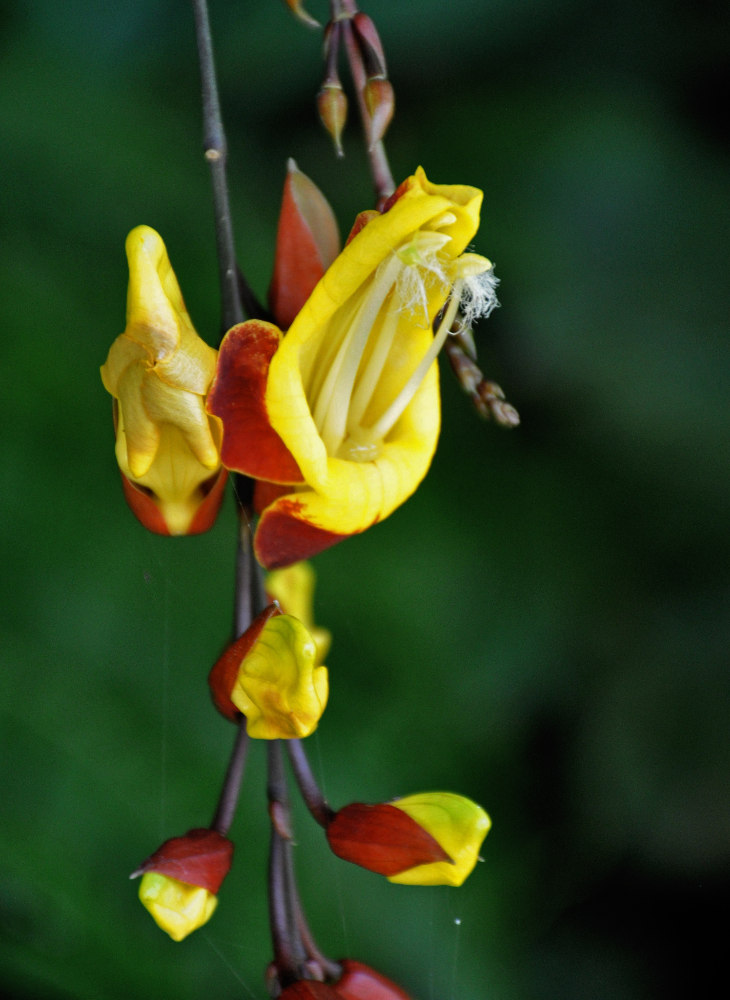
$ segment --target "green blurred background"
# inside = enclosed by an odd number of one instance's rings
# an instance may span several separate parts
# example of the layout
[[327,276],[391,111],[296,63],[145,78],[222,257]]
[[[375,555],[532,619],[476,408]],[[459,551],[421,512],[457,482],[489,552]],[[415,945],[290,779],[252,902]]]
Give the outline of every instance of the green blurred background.
[[[505,433],[477,419],[445,370],[443,441],[425,486],[385,524],[318,557],[317,619],[332,629],[331,703],[311,746],[317,771],[334,805],[444,786],[483,802],[494,821],[480,865],[462,890],[396,887],[329,856],[308,817],[300,816],[297,862],[316,935],[330,954],[358,956],[403,983],[418,1000],[634,1000],[697,995],[700,977],[719,956],[729,877],[728,612],[728,321],[729,145],[717,97],[727,89],[730,19],[721,0],[598,4],[577,0],[369,0],[389,57],[399,108],[388,143],[395,174],[402,178],[421,162],[435,181],[479,185],[487,194],[476,249],[495,259],[503,307],[478,331],[482,363],[522,413],[522,428]],[[178,542],[148,536],[124,507],[113,457],[110,406],[97,371],[125,319],[125,233],[140,222],[161,230],[199,332],[216,341],[219,312],[209,182],[202,154],[192,17],[187,3],[4,2],[0,5],[3,400],[3,660],[1,696],[0,986],[17,999],[263,998],[262,970],[269,956],[264,900],[265,831],[261,753],[253,753],[233,834],[239,853],[213,922],[182,945],[170,943],[145,914],[126,875],[162,840],[210,819],[231,731],[208,703],[204,678],[230,629],[235,519],[230,502],[210,535]],[[240,261],[260,294],[267,288],[284,163],[291,154],[331,197],[344,229],[372,197],[357,128],[349,127],[344,161],[336,161],[312,108],[321,73],[319,36],[299,26],[276,0],[212,0],[212,15],[231,152],[231,181]],[[312,14],[327,16],[323,0],[309,0]]]

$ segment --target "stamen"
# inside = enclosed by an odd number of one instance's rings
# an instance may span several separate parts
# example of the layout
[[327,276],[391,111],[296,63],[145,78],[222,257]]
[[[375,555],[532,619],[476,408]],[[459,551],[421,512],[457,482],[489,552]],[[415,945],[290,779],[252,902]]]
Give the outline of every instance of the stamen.
[[392,296],[378,336],[376,340],[364,371],[358,380],[350,405],[347,426],[348,433],[352,433],[359,425],[370,402],[387,360],[397,328],[401,310],[396,296]]
[[365,431],[364,435],[371,440],[383,440],[390,431],[412,399],[431,365],[441,349],[447,338],[459,307],[463,284],[463,279],[456,279],[449,302],[433,341],[425,355],[396,398],[374,425]]
[[345,434],[351,394],[364,349],[383,303],[394,284],[403,265],[397,255],[392,255],[380,273],[376,275],[374,284],[364,297],[362,303],[341,344],[313,408],[313,418],[328,452],[335,455]]

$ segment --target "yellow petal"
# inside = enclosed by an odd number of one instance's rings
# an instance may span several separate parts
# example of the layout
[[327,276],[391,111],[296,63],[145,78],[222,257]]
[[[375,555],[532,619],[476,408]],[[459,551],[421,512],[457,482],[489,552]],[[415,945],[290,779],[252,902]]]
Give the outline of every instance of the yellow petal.
[[451,858],[454,864],[444,861],[419,866],[389,877],[391,882],[419,885],[461,885],[472,871],[477,861],[480,847],[491,826],[491,820],[482,808],[468,798],[448,792],[431,792],[413,795],[393,801],[392,805],[406,813],[428,832]]
[[252,648],[242,661],[230,700],[246,716],[248,733],[251,737],[263,739],[298,738],[308,736],[315,730],[326,705],[328,694],[328,679],[326,667],[316,665],[316,646],[310,635],[301,622],[289,615],[279,615],[268,620]]
[[266,576],[265,589],[270,598],[278,602],[283,612],[297,618],[309,632],[316,645],[317,653],[317,663],[321,664],[327,656],[331,643],[331,635],[328,630],[315,625],[313,614],[313,599],[316,576],[311,564],[304,560],[282,569],[273,571]]
[[188,884],[157,872],[146,872],[141,879],[138,897],[160,927],[175,941],[179,942],[208,921],[217,907],[217,897],[204,888]]

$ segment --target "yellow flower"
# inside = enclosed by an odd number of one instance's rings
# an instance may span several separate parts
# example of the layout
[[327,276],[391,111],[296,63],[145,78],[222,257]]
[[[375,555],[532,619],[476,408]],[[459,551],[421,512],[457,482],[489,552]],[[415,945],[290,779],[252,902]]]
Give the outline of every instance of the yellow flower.
[[221,501],[225,473],[221,467],[219,452],[220,426],[205,412],[205,397],[214,373],[218,353],[200,339],[193,327],[161,237],[149,227],[139,226],[127,236],[126,247],[129,269],[126,328],[112,346],[101,373],[104,386],[115,399],[116,453],[128,502],[143,525],[158,533],[178,535],[204,531],[212,524]]
[[491,826],[491,820],[482,808],[468,798],[449,792],[431,792],[413,795],[393,801],[391,805],[405,813],[432,836],[451,859],[417,866],[388,877],[391,882],[418,885],[442,885],[460,886],[472,871],[478,859],[479,849]]
[[253,645],[241,661],[230,698],[234,706],[247,717],[247,732],[251,737],[265,739],[285,739],[306,737],[314,731],[325,708],[328,696],[328,675],[326,667],[316,665],[317,653],[315,643],[303,624],[292,616],[284,614],[272,617],[267,620]]
[[139,898],[162,930],[166,931],[173,940],[178,942],[203,925],[210,919],[217,905],[217,896],[204,888],[183,882],[155,871],[147,871],[140,881]]
[[[464,250],[477,231],[482,194],[475,187],[432,185],[420,168],[395,193],[382,214],[371,212],[360,215],[347,246],[327,269],[284,336],[273,325],[254,320],[231,329],[224,340],[208,406],[223,422],[223,461],[227,466],[278,486],[259,493],[259,505],[264,507],[256,535],[256,555],[270,569],[307,557],[385,518],[412,493],[426,474],[436,446],[440,424],[437,355],[462,310],[467,323],[496,305],[490,261]],[[238,403],[244,386],[253,402],[243,411]]]

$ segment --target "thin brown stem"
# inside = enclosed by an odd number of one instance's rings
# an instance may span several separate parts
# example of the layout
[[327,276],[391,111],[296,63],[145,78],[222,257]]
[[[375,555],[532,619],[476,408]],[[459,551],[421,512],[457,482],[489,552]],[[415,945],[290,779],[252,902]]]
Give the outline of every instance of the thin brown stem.
[[237,805],[246,762],[249,739],[246,730],[246,720],[242,716],[239,726],[218,802],[210,827],[225,836],[232,825]]
[[274,961],[280,986],[284,987],[299,978],[306,960],[306,951],[297,925],[289,824],[289,802],[280,740],[272,740],[268,746],[268,779],[267,790],[271,820],[270,854],[269,861],[269,892],[270,924],[274,954]]
[[318,823],[325,828],[334,816],[334,812],[330,807],[315,778],[313,773],[303,745],[298,739],[287,740],[287,750],[295,777],[305,803],[311,814]]
[[382,139],[370,146],[368,139],[370,116],[364,99],[364,89],[366,82],[366,74],[350,20],[345,20],[343,27],[343,32],[348,53],[348,58],[355,87],[359,111],[365,134],[369,163],[377,200],[378,208],[393,193],[395,186]]

